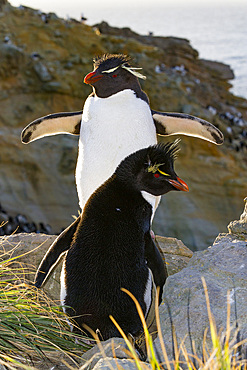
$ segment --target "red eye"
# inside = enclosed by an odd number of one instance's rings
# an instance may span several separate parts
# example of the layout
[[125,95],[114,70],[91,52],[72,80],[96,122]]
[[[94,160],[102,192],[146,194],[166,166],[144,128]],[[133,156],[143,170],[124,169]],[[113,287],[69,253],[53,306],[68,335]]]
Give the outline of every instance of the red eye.
[[117,77],[117,74],[116,74],[112,76],[113,78]]
[[161,176],[157,173],[155,173],[154,176],[155,178],[159,178]]

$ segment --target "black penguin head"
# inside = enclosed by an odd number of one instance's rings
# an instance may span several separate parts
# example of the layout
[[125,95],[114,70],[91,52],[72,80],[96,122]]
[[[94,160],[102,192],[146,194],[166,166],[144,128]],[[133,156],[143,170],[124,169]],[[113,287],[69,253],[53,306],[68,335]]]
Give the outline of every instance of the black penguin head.
[[158,144],[145,149],[140,150],[132,154],[123,161],[116,170],[116,174],[125,184],[133,187],[137,190],[146,192],[156,196],[164,194],[172,190],[189,191],[187,184],[177,176],[174,170],[174,160],[176,159],[179,149],[178,144],[179,140],[175,140],[174,142],[170,142],[166,144]]
[[138,77],[143,79],[147,78],[137,71],[142,68],[135,68],[130,66],[129,62],[130,58],[128,56],[121,54],[106,54],[101,57],[94,59],[94,70],[90,73],[84,78],[84,82],[93,86],[94,91],[98,97],[106,98],[120,91],[127,89],[131,89],[134,91],[139,93],[141,89],[138,79]]

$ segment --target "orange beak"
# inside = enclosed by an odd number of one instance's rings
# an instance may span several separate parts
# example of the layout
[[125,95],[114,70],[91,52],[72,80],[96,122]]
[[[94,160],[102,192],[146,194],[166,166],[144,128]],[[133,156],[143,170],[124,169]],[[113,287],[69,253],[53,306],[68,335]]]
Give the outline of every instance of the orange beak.
[[92,85],[96,82],[100,80],[103,76],[102,74],[98,74],[97,76],[97,70],[92,72],[91,72],[85,76],[84,81],[84,83]]
[[167,181],[171,184],[177,189],[181,191],[185,191],[188,192],[189,190],[188,186],[184,181],[177,177],[177,180],[169,180]]

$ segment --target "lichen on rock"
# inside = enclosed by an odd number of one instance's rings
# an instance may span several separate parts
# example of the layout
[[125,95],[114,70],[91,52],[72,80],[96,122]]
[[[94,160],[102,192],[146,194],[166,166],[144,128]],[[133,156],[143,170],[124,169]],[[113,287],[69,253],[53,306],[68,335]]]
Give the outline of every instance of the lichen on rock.
[[244,199],[245,203],[245,207],[243,212],[240,217],[240,220],[230,222],[229,226],[228,224],[228,229],[229,233],[234,234],[245,234],[247,237],[247,197]]

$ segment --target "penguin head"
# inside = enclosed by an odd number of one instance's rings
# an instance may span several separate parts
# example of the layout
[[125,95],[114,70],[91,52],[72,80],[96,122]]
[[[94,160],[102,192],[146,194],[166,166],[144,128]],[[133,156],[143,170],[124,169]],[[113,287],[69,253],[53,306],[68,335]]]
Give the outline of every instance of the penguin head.
[[179,149],[178,144],[180,140],[176,140],[173,142],[169,142],[165,144],[158,144],[138,151],[132,154],[123,161],[116,170],[116,175],[123,181],[130,186],[134,186],[137,191],[144,191],[153,195],[158,196],[166,193],[172,190],[189,192],[188,185],[176,175],[174,168],[174,162],[177,156]]
[[94,71],[86,75],[84,79],[84,83],[92,85],[94,91],[98,97],[106,98],[120,91],[127,89],[131,89],[135,91],[140,91],[141,89],[138,78],[142,78],[145,79],[146,77],[137,71],[142,68],[135,68],[130,66],[129,62],[130,58],[127,56],[122,54],[105,54],[101,57],[94,59]]

